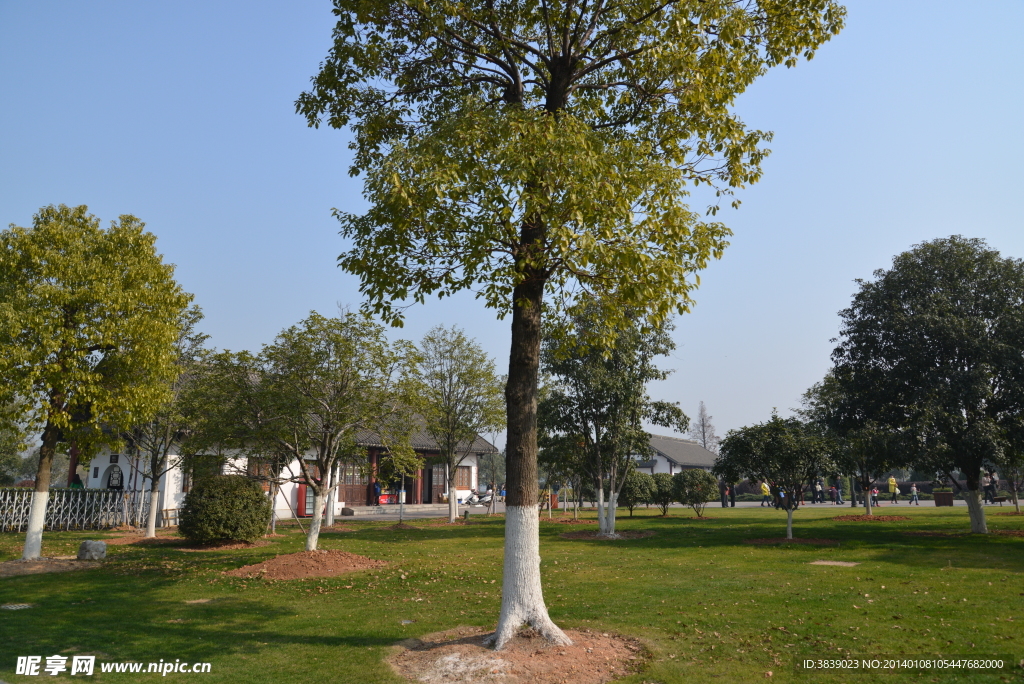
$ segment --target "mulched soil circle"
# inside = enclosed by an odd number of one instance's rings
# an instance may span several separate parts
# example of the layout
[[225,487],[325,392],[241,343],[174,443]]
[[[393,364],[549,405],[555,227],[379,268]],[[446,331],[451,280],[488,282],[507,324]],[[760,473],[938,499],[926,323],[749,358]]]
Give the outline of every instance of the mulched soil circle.
[[875,522],[885,522],[908,521],[913,519],[911,517],[896,515],[844,515],[831,518],[834,521],[852,521]]
[[409,680],[426,684],[473,684],[483,682],[500,682],[504,684],[599,684],[621,678],[639,669],[647,655],[639,641],[616,635],[585,630],[565,630],[573,644],[568,646],[552,645],[531,630],[525,630],[511,640],[502,651],[495,651],[483,644],[488,634],[477,627],[462,627],[405,641],[396,647],[388,662],[397,674]]
[[782,537],[777,538],[745,539],[743,543],[758,545],[791,544],[819,545],[823,546],[828,545],[835,545],[839,543],[839,540],[818,538],[797,538],[789,539]]
[[316,550],[280,555],[266,561],[223,572],[224,576],[286,580],[319,577],[328,577],[353,572],[384,567],[387,563],[362,556],[338,550]]
[[44,557],[32,560],[15,560],[0,562],[0,577],[8,577],[58,572],[64,572],[94,568],[101,565],[102,561],[89,561],[79,560],[72,556],[50,558]]
[[609,541],[614,541],[626,539],[639,539],[653,536],[656,533],[652,531],[620,531],[616,533],[617,537],[600,537],[598,531],[594,530],[583,530],[579,531],[561,533],[559,537],[570,540],[586,540]]
[[1005,536],[1024,537],[1024,530],[996,530],[992,533],[999,535]]

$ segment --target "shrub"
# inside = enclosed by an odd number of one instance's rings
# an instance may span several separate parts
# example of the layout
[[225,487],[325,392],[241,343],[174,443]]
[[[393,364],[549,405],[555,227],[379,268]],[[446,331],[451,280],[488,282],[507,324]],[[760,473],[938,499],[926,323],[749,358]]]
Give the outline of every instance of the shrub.
[[652,476],[653,484],[650,502],[658,506],[661,510],[663,516],[667,515],[667,509],[675,500],[674,482],[672,476],[667,473],[657,473]]
[[199,479],[186,496],[179,520],[179,531],[185,538],[197,543],[231,540],[251,542],[257,539],[265,533],[271,518],[271,504],[258,482],[238,475],[216,475]]
[[631,517],[635,507],[650,500],[654,482],[650,474],[632,469],[627,476],[620,493],[618,502],[627,507]]
[[674,475],[675,500],[692,508],[698,517],[701,517],[707,502],[719,498],[720,492],[717,479],[709,472],[701,469],[688,469]]

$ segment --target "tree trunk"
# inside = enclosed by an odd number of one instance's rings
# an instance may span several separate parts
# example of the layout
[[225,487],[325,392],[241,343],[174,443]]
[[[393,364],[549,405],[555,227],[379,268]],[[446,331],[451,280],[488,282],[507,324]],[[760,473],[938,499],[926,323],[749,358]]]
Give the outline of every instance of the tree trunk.
[[272,511],[271,522],[271,529],[270,527],[271,534],[276,534],[276,521],[277,523],[276,505],[277,495],[279,486],[276,482],[272,482],[270,488],[271,510]]
[[326,523],[327,527],[332,527],[335,523],[335,509],[333,492],[331,488],[337,480],[337,462],[328,470],[327,495],[325,496],[326,512]]
[[[572,642],[550,619],[543,597],[540,571],[538,502],[537,439],[537,394],[541,339],[541,313],[544,279],[539,273],[527,278],[514,288],[510,359],[506,389],[507,423],[506,461],[507,487],[502,602],[497,628],[490,640],[496,650],[502,649],[525,622],[550,641],[560,645]],[[539,249],[543,226],[525,225],[522,232],[523,249]]]
[[455,487],[456,479],[456,474],[457,468],[447,467],[448,474],[447,483],[448,491],[449,523],[454,523],[458,515],[457,496]]
[[603,535],[607,534],[607,527],[605,513],[605,505],[603,489],[603,482],[598,478],[597,493],[597,500],[596,504],[599,527],[599,535]]
[[610,537],[616,537],[615,526],[616,521],[617,493],[610,491],[609,496],[609,500],[607,504],[606,521],[606,534]]
[[971,528],[971,533],[984,534],[988,534],[986,519],[984,509],[982,502],[982,492],[976,488],[970,488],[963,491],[969,511]]
[[150,508],[147,522],[145,538],[156,538],[156,523],[159,510],[159,478],[153,478],[150,494]]
[[39,558],[41,554],[42,536],[45,524],[45,516],[48,502],[51,471],[58,435],[58,430],[52,423],[48,422],[44,430],[31,505],[23,554],[23,560],[30,560]]
[[865,515],[869,516],[873,515],[872,511],[871,498],[870,484],[863,484],[862,482],[864,501]]
[[792,528],[793,508],[791,507],[787,509],[787,532],[786,539],[793,539]]
[[325,497],[322,488],[314,491],[314,513],[310,520],[310,528],[306,538],[305,551],[317,550],[318,539],[321,527]]

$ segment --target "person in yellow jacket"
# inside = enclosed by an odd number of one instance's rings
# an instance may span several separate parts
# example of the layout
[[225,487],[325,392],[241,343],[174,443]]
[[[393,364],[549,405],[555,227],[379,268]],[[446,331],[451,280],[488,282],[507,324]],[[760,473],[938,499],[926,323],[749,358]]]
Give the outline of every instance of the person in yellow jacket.
[[890,476],[888,480],[888,484],[889,492],[891,496],[891,503],[898,503],[899,489],[897,482],[894,476]]
[[771,489],[766,481],[762,481],[760,487],[763,498],[761,504],[762,507],[767,504],[770,508],[773,502],[771,494]]

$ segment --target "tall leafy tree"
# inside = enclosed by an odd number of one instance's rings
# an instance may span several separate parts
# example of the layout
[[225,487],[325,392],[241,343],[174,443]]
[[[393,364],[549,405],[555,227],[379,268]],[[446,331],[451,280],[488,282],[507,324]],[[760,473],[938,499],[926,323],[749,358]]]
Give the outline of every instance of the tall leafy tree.
[[155,249],[155,238],[135,216],[123,215],[106,230],[85,207],[49,206],[40,209],[29,228],[13,226],[0,233],[0,349],[0,381],[22,400],[17,420],[28,429],[41,432],[39,461],[23,558],[39,557],[53,460],[59,443],[72,437],[85,454],[101,443],[116,441],[117,430],[103,430],[146,422],[167,399],[169,386],[175,376],[174,347],[183,313],[191,298],[174,282],[172,265],[165,264]]
[[503,393],[503,379],[497,374],[494,363],[476,343],[455,327],[436,326],[426,334],[420,344],[417,368],[419,384],[417,407],[424,419],[426,431],[440,447],[441,462],[445,465],[449,498],[449,521],[454,523],[458,513],[456,495],[456,470],[470,453],[478,434],[503,429],[505,408]]
[[720,0],[534,1],[334,0],[334,44],[309,90],[295,104],[311,126],[351,127],[355,134],[353,173],[366,173],[365,192],[372,208],[362,217],[337,212],[352,249],[340,258],[341,266],[359,276],[370,307],[394,323],[401,319],[402,302],[474,289],[487,305],[512,318],[507,397],[508,487],[503,601],[494,643],[500,649],[525,621],[556,643],[568,640],[548,617],[540,584],[538,528],[533,509],[538,498],[536,412],[542,310],[546,304],[572,308],[577,293],[609,295],[606,317],[623,322],[623,308],[638,307],[660,320],[690,307],[695,273],[724,250],[727,227],[702,220],[682,203],[688,185],[713,184],[721,196],[758,179],[768,133],[747,129],[731,108],[735,98],[772,65],[793,65],[841,29],[845,10],[831,0],[755,1]]
[[[840,312],[842,323],[839,344],[833,353],[834,372],[864,417],[894,434],[916,470],[944,473],[963,493],[969,506],[972,532],[987,533],[980,482],[982,468],[1000,461],[1007,445],[1007,431],[1024,406],[1021,388],[1024,377],[1024,261],[1002,257],[982,240],[953,236],[923,243],[895,257],[891,269],[875,271],[873,281],[862,281],[850,307]],[[966,486],[960,486],[956,473],[965,478]]]
[[[656,367],[656,357],[668,355],[675,347],[670,335],[671,323],[646,327],[642,318],[611,334],[606,330],[600,306],[594,306],[561,323],[550,325],[542,355],[543,368],[551,380],[540,410],[541,421],[548,432],[561,434],[582,446],[580,463],[592,482],[598,499],[599,534],[614,536],[617,499],[637,456],[650,453],[650,434],[643,429],[644,421],[684,432],[689,421],[676,404],[652,400],[647,393],[648,383],[665,379],[672,373]],[[600,341],[612,339],[610,348]]]
[[151,419],[133,426],[123,435],[129,447],[143,459],[142,477],[150,483],[150,507],[146,533],[147,537],[156,537],[156,521],[160,513],[158,506],[161,478],[171,469],[180,465],[180,458],[172,459],[172,455],[176,456],[190,428],[190,424],[184,401],[188,384],[194,381],[198,363],[202,357],[204,342],[209,338],[194,327],[203,317],[199,308],[193,305],[182,314],[178,336],[174,346],[174,358],[176,377],[171,381],[166,401],[160,406]]
[[721,445],[721,453],[714,466],[714,473],[734,483],[746,477],[767,482],[787,515],[786,539],[792,539],[793,512],[798,509],[800,498],[797,494],[814,475],[833,471],[835,466],[831,459],[832,445],[816,426],[793,418],[783,419],[774,413],[768,422],[729,431]]

